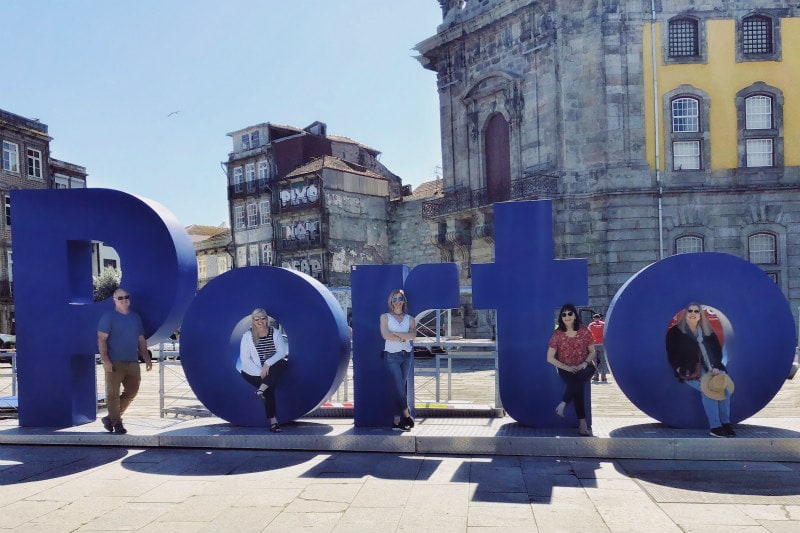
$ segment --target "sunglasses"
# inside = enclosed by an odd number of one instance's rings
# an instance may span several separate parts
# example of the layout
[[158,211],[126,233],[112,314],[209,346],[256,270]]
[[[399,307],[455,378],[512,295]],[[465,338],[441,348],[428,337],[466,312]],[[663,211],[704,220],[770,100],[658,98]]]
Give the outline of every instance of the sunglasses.
[[391,300],[392,303],[403,302],[405,301],[405,298],[403,297],[393,297]]
[[125,300],[129,300],[130,299],[130,295],[126,295],[124,296],[118,296],[114,298],[119,301]]
[[256,321],[263,321],[267,319],[267,317],[265,316],[262,316],[258,317],[254,317],[253,320]]
[[687,313],[696,313],[698,314],[702,311],[698,309],[689,309],[688,308]]
[[574,315],[575,314],[571,311],[564,311],[566,312],[561,312],[561,317],[570,317]]

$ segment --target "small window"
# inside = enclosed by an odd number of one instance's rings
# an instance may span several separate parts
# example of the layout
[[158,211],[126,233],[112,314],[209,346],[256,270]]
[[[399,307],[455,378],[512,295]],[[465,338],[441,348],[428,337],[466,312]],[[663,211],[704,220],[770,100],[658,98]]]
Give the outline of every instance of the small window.
[[266,225],[270,224],[270,203],[266,200],[262,200],[259,205],[260,209],[259,208],[260,214],[260,225]]
[[245,165],[245,178],[247,186],[247,191],[251,192],[255,190],[255,166],[252,162]]
[[3,141],[3,169],[10,172],[19,172],[19,149],[17,144],[6,141]]
[[11,207],[10,196],[6,195],[5,198],[5,220],[6,226],[10,227],[11,225]]
[[772,110],[772,98],[764,95],[756,95],[745,98],[745,128],[749,130],[766,129],[773,129]]
[[772,22],[770,18],[759,15],[755,15],[745,18],[742,22],[742,50],[745,55],[760,54],[772,54],[774,49],[773,44],[773,39]]
[[752,235],[748,238],[749,256],[749,261],[754,264],[778,264],[777,257],[777,252],[776,239],[775,235],[768,233],[757,233]]
[[249,264],[252,266],[260,265],[259,258],[260,260],[259,248],[259,244],[253,244],[248,247]]
[[234,215],[235,221],[235,229],[241,229],[245,227],[245,215],[244,206],[236,206],[234,209],[235,217]]
[[258,225],[258,207],[256,203],[249,203],[247,206],[247,224],[250,228]]
[[676,141],[672,143],[673,155],[673,164],[674,170],[697,170],[701,168],[701,162],[700,141]]
[[260,144],[260,134],[258,130],[257,130],[253,132],[252,131],[250,140],[251,146],[252,148],[256,148],[261,145]]
[[264,243],[262,246],[262,264],[267,265],[272,265],[272,249],[270,244]]
[[696,236],[683,236],[676,239],[675,244],[675,254],[688,253],[696,253],[703,252],[703,238]]
[[242,167],[236,167],[233,172],[234,190],[236,192],[241,192],[243,189],[243,171]]
[[695,20],[683,18],[669,22],[669,57],[677,58],[686,57],[695,57],[699,56],[698,24]]
[[673,132],[699,132],[699,104],[696,99],[683,97],[684,98],[676,98],[672,103],[672,124]]
[[238,246],[236,252],[237,266],[242,267],[247,266],[247,246]]
[[43,179],[42,168],[42,152],[34,149],[27,149],[28,177],[39,180]]
[[770,167],[774,166],[773,149],[773,139],[747,139],[745,144],[746,152],[746,166],[749,168],[766,167]]
[[204,280],[208,277],[207,272],[207,266],[205,257],[197,257],[198,271],[198,277],[200,280]]
[[263,160],[258,162],[258,186],[263,189],[266,185],[269,177],[269,161]]
[[228,256],[217,256],[216,260],[217,262],[217,274],[219,275],[224,273],[228,271],[230,267],[229,268]]
[[241,137],[242,146],[242,150],[245,151],[250,149],[250,135],[248,134],[243,134]]

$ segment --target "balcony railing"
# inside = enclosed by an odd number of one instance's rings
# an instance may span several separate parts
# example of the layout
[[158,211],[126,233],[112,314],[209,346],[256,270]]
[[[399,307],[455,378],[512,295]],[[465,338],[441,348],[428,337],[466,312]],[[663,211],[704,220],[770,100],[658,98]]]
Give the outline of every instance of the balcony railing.
[[272,203],[271,196],[271,190],[268,184],[258,180],[248,182],[243,182],[238,185],[230,185],[227,187],[228,199],[243,198],[250,196],[260,195],[266,193],[270,193],[270,200]]
[[[423,202],[422,207],[422,218],[428,220],[465,210],[487,206],[494,203],[495,199],[491,197],[486,188],[476,189],[461,188],[449,192],[445,192],[443,197]],[[511,200],[551,198],[556,196],[558,188],[558,177],[551,175],[538,175],[526,177],[512,181],[509,194]]]
[[279,252],[286,252],[311,249],[316,248],[321,248],[323,244],[323,241],[320,234],[306,239],[277,239],[276,244]]

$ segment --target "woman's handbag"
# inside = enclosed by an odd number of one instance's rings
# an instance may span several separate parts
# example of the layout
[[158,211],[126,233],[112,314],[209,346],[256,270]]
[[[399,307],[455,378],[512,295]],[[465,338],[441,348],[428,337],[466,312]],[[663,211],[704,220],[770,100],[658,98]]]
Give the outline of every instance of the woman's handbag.
[[695,380],[700,378],[702,369],[701,363],[698,361],[695,368],[693,372],[685,374],[681,374],[680,377],[683,381],[690,381]]

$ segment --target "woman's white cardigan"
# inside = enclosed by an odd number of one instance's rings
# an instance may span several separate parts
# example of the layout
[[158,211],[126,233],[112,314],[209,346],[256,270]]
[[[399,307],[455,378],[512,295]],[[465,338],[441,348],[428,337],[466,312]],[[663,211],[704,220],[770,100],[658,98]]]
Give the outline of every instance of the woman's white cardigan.
[[[260,376],[262,367],[256,346],[253,342],[252,334],[249,330],[243,334],[240,344],[240,355],[237,364],[237,370],[253,376]],[[288,355],[288,344],[284,337],[281,329],[273,328],[273,337],[276,353],[265,361],[264,365],[271,366]]]

